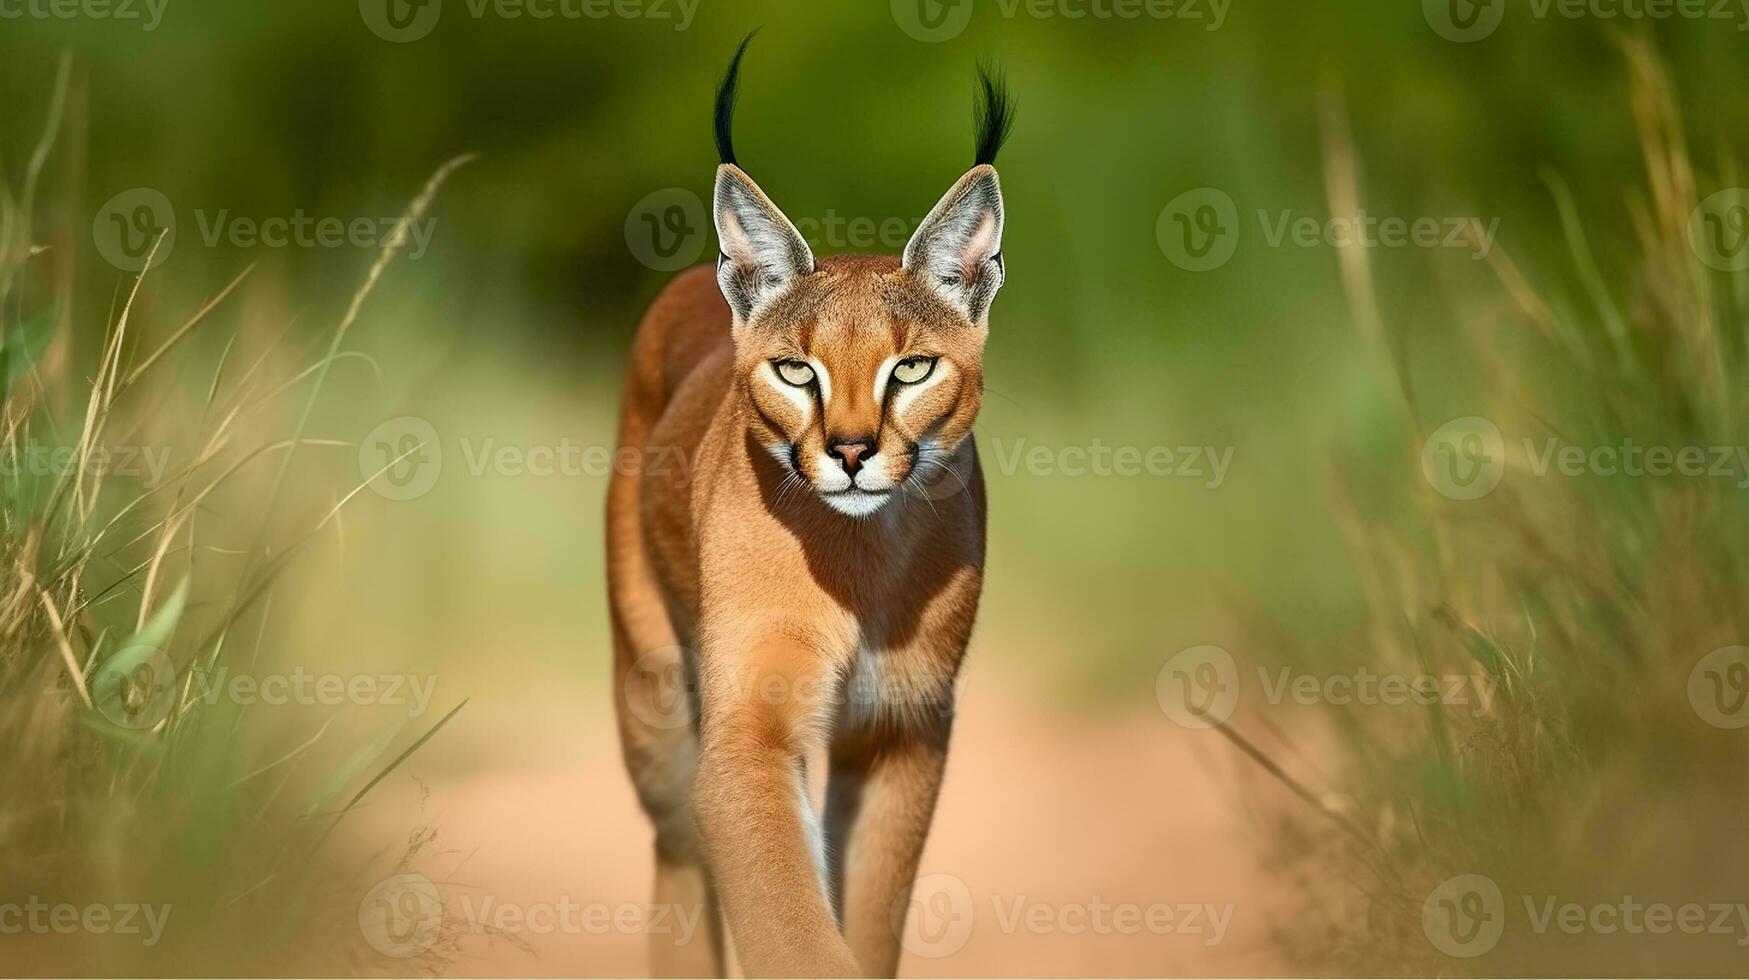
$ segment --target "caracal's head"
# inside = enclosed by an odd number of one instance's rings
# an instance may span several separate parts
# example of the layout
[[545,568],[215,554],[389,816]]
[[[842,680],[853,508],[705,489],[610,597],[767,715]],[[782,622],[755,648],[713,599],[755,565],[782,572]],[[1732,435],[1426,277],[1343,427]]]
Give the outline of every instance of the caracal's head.
[[991,165],[1012,121],[1010,102],[1001,84],[983,71],[977,110],[977,165],[958,179],[918,227],[900,257],[842,255],[817,259],[794,225],[735,163],[729,126],[744,41],[718,92],[716,135],[721,159],[714,190],[714,218],[719,240],[718,281],[732,311],[739,397],[744,398],[753,436],[795,480],[806,481],[825,503],[847,516],[867,517],[903,494],[909,481],[964,478],[949,472],[982,404],[982,357],[991,303],[1005,278],[1001,250],[1004,214],[997,173]]

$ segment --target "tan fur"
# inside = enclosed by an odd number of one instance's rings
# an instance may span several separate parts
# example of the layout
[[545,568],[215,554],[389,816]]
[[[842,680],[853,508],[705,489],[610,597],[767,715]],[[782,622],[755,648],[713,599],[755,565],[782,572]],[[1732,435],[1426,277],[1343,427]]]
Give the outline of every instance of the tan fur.
[[[954,682],[978,606],[984,557],[986,496],[970,431],[981,397],[984,324],[971,322],[890,257],[825,257],[743,324],[732,314],[707,266],[681,273],[648,310],[634,340],[619,435],[622,455],[650,465],[619,468],[609,489],[607,537],[618,712],[625,760],[656,835],[656,902],[704,905],[702,928],[689,947],[652,936],[653,966],[660,974],[720,974],[724,966],[715,909],[720,902],[748,975],[893,975],[899,960],[898,932],[940,786],[951,726]],[[815,487],[828,438],[871,437],[898,489],[873,515],[858,519],[828,507]],[[808,410],[761,374],[785,357],[808,358],[827,370],[832,398]],[[936,357],[943,377],[909,397],[876,399],[877,380],[895,357],[920,350]],[[696,684],[696,723],[653,725],[639,700],[652,678]],[[829,758],[828,804],[822,820],[807,802],[804,758],[817,747]],[[913,444],[933,444],[944,472],[926,497]],[[768,449],[793,444],[796,474]],[[677,450],[692,466],[656,466]],[[876,700],[851,679],[875,682]]]

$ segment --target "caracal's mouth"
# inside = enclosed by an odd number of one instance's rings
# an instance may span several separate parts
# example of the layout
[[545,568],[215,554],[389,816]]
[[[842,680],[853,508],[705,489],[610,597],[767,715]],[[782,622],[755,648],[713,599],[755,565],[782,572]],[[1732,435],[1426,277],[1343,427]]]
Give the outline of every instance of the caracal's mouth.
[[854,517],[868,516],[878,510],[894,496],[894,489],[871,491],[853,487],[848,489],[833,491],[820,491],[819,495],[826,504],[841,513]]

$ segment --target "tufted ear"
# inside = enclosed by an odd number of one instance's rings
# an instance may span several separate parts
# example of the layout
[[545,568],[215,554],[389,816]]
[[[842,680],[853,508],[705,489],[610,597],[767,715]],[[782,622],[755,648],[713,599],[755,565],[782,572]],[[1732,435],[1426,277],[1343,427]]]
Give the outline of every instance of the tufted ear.
[[785,290],[796,278],[814,271],[814,254],[796,228],[749,177],[732,163],[718,167],[714,196],[714,220],[720,246],[717,274],[719,285],[736,318],[737,326],[746,324],[757,307]]
[[1003,207],[997,173],[993,167],[982,163],[963,175],[925,218],[903,251],[902,267],[977,325],[985,323],[990,304],[1006,276],[1002,257]]

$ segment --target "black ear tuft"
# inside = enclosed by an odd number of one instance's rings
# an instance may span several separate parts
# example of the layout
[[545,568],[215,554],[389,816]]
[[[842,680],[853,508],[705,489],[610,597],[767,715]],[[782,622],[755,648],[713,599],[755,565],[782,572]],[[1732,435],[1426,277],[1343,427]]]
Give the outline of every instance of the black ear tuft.
[[738,87],[740,64],[750,42],[758,32],[756,28],[747,34],[739,46],[725,74],[717,88],[714,109],[714,136],[720,162],[726,164],[737,164],[732,143],[732,125]]
[[973,165],[993,165],[999,151],[1010,135],[1014,122],[1014,101],[1006,86],[1005,79],[999,69],[989,64],[980,64],[978,68],[978,90],[975,96],[974,119],[976,138],[976,157]]

